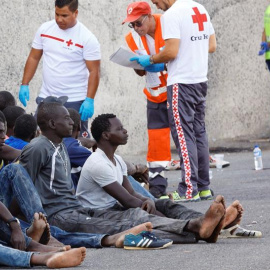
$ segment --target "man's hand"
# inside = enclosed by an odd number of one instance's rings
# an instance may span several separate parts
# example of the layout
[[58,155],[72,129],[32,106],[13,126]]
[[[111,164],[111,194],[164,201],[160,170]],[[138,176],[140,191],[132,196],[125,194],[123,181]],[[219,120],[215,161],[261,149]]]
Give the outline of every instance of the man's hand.
[[15,222],[11,222],[13,223],[10,223],[11,233],[11,237],[10,241],[13,248],[24,251],[26,248],[25,238],[22,232],[19,224]]
[[141,207],[141,209],[142,209],[149,213],[150,214],[156,214],[156,210],[154,201],[150,199],[148,199],[144,201]]
[[145,67],[151,65],[150,60],[150,55],[140,55],[142,56],[138,56],[130,58],[130,61],[137,61],[141,66]]
[[20,102],[24,105],[25,108],[27,105],[26,99],[28,102],[29,100],[29,86],[27,85],[21,85],[20,87],[19,94],[19,98]]
[[157,72],[164,71],[165,69],[165,64],[163,63],[159,63],[157,64],[153,64],[149,66],[145,67],[145,69],[147,72],[151,72],[155,73]]
[[265,51],[268,51],[269,47],[268,48],[268,43],[266,42],[262,42],[261,45],[261,49],[258,54],[258,55],[262,55],[267,52]]
[[149,181],[149,171],[147,166],[142,164],[138,164],[136,165],[135,166],[136,170],[134,171],[136,172],[131,175],[138,181],[138,182],[147,184],[149,183],[148,179]]
[[86,121],[93,116],[94,112],[94,99],[88,97],[87,96],[85,100],[82,104],[80,108],[79,113],[81,115],[81,119],[82,121]]

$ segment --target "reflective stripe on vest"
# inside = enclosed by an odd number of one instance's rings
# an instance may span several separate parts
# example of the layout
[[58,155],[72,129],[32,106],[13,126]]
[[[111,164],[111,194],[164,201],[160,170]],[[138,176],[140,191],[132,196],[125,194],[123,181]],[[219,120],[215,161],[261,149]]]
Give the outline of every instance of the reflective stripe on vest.
[[[154,88],[146,87],[144,89],[144,93],[147,97],[147,99],[151,101],[156,103],[160,103],[163,102],[167,100],[167,92],[166,88],[167,82],[167,75],[166,71],[161,71],[163,72],[159,72],[159,78],[161,82],[159,86]],[[132,51],[134,52],[137,50],[146,50],[147,54],[150,55],[150,53],[146,38],[145,36],[140,37],[134,30],[129,33],[125,37],[127,44]],[[157,54],[163,46],[164,47],[165,43],[163,39],[162,40],[161,24],[160,20],[161,14],[155,14],[153,15],[154,17],[156,22],[155,39],[155,50]]]
[[166,93],[167,92],[167,88],[166,86],[164,87],[159,87],[159,88],[154,90],[154,89],[147,87],[146,86],[144,90],[148,92],[151,96],[156,97],[160,96],[162,93]]

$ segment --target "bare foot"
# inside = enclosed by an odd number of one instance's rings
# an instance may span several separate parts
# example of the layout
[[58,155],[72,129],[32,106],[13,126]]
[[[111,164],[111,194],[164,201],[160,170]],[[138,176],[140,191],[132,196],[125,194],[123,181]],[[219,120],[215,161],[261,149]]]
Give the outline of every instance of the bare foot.
[[81,248],[77,248],[64,252],[55,254],[47,260],[46,265],[49,268],[61,268],[72,267],[77,266],[81,264],[85,258],[86,254],[86,248],[82,247]]
[[52,236],[51,236],[49,241],[48,244],[49,246],[58,247],[63,247],[64,245],[64,244],[60,242],[55,238]]
[[141,224],[134,227],[130,229],[117,234],[110,236],[113,237],[113,241],[115,242],[115,247],[119,248],[123,248],[123,246],[125,235],[129,234],[133,234],[135,235],[141,232],[142,231],[151,231],[153,227],[153,226],[151,222],[148,222]]
[[46,245],[41,244],[33,240],[32,240],[28,246],[27,249],[27,251],[38,252],[58,252],[70,250],[71,248],[68,244],[68,246],[57,247]]
[[39,212],[41,213],[36,213],[35,212],[33,221],[31,225],[28,229],[27,232],[27,236],[31,237],[34,240],[40,243],[45,245],[49,242],[50,238],[50,228],[46,218],[43,213]]
[[237,224],[240,224],[242,216],[243,216],[243,212],[244,210],[242,206],[238,200],[234,201],[226,210],[224,225],[223,229],[224,228],[228,228]]
[[[195,233],[197,236],[198,240],[206,240],[210,238],[213,234],[214,232],[216,235],[215,229],[220,231],[222,228],[222,226],[219,230],[219,225],[225,214],[225,204],[224,197],[220,195],[218,195],[215,200],[206,212],[205,215],[199,218],[190,220],[188,224],[187,225],[186,230]],[[223,227],[223,223],[222,221],[222,225]]]
[[209,243],[215,243],[217,240],[220,232],[224,225],[224,223],[225,217],[223,216],[220,221],[219,223],[214,230],[212,234],[209,238],[205,239],[204,240]]
[[[212,236],[213,233],[216,228],[220,223],[221,219],[224,217],[225,213],[225,204],[224,197],[220,195],[218,195],[215,200],[209,208],[205,214],[202,221],[201,227],[199,231],[199,235],[202,239],[206,239]],[[222,228],[221,226],[220,231]]]

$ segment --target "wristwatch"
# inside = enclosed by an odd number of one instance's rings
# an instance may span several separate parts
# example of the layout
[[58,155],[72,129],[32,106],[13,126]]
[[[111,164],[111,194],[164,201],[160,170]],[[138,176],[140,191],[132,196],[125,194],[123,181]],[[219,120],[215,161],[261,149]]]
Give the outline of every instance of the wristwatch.
[[150,64],[154,64],[153,55],[151,55],[149,60]]
[[10,223],[15,222],[17,222],[20,226],[20,221],[15,217],[12,218],[7,221],[7,225],[10,226]]

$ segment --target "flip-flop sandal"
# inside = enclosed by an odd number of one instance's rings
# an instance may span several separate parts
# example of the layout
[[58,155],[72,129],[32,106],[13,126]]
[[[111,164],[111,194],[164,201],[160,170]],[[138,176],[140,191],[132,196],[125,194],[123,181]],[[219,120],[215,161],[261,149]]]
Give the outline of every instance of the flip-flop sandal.
[[220,235],[219,233],[219,238],[258,238],[262,237],[262,233],[260,231],[250,230],[244,229],[237,224],[233,226],[226,229],[221,230]]

